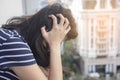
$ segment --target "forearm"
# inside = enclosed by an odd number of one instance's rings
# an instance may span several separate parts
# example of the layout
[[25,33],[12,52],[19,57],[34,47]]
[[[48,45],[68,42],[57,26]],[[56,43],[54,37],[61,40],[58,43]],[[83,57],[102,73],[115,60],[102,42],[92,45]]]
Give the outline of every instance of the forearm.
[[63,80],[62,66],[61,59],[60,49],[60,45],[52,45],[50,48],[50,70],[49,75],[50,73],[49,78],[49,80]]
[[48,80],[63,80],[62,67],[61,59],[60,48],[60,44],[65,38],[65,37],[70,30],[72,28],[70,28],[68,19],[66,18],[61,14],[57,14],[57,15],[60,19],[60,21],[58,25],[57,18],[55,15],[49,15],[49,18],[50,16],[53,20],[53,26],[52,30],[47,32],[45,29],[45,27],[42,27],[41,29],[42,35],[46,41],[49,45],[50,49],[50,69],[49,76]]

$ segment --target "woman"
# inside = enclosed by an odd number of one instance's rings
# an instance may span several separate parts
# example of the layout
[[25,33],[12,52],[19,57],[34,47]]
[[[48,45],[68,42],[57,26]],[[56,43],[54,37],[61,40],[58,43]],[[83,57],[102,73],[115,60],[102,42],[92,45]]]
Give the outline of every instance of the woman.
[[[70,10],[64,7],[57,3],[54,4],[50,5],[49,5],[42,9],[40,11],[33,15],[28,18],[29,17],[14,18],[10,20],[7,24],[3,25],[1,29],[0,30],[0,80],[5,80],[3,79],[10,80],[8,79],[13,80],[62,80],[62,68],[60,52],[60,46],[61,42],[65,40],[74,39],[77,35],[76,29],[76,25],[73,17]],[[49,68],[49,73],[47,77],[46,76],[43,69],[46,69],[44,68]]]

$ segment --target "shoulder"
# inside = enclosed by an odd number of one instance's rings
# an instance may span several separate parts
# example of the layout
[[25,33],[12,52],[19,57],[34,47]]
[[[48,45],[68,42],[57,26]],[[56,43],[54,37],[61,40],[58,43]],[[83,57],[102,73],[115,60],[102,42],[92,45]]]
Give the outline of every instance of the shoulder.
[[11,49],[16,48],[18,47],[19,48],[25,48],[30,49],[30,48],[22,36],[19,35],[17,31],[13,30],[5,29],[1,28],[0,31],[0,50],[8,48],[7,49],[13,48]]
[[4,44],[3,43],[10,40],[11,39],[12,40],[17,39],[15,40],[19,39],[23,39],[22,38],[17,32],[18,31],[6,29],[2,28],[0,28],[0,44]]
[[24,66],[29,65],[37,63],[36,62],[34,58],[33,54],[29,46],[24,40],[16,31],[12,30],[1,29],[0,32],[0,36],[3,38],[0,38],[0,42],[2,39],[2,42],[0,46],[0,68],[3,68],[17,66]]
[[32,52],[29,46],[25,41],[23,38],[24,37],[22,37],[14,30],[0,29],[0,53],[7,53],[5,54],[11,53],[11,52],[16,54],[21,53],[19,54],[23,53],[21,54],[27,53],[31,53]]

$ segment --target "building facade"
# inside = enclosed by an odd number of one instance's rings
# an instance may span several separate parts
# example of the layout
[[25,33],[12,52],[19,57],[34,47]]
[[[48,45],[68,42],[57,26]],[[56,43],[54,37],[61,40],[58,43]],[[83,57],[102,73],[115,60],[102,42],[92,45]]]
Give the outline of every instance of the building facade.
[[116,74],[119,69],[120,71],[120,62],[119,64],[120,58],[120,15],[120,0],[81,0],[82,5],[82,9],[80,11],[79,9],[79,14],[77,17],[78,28],[79,34],[77,42],[77,48],[80,55],[82,59],[81,62],[81,69],[84,75],[89,75],[89,73],[97,73],[95,72],[102,73],[112,73]]
[[75,44],[78,52],[81,57],[81,61],[80,59],[81,65],[81,70],[83,74],[84,75],[86,76],[90,74],[91,73],[105,73],[103,74],[110,73],[117,74],[118,70],[120,70],[120,31],[120,0],[59,0],[63,3],[66,3],[72,10],[72,11],[75,16],[78,27],[78,32],[79,34]]

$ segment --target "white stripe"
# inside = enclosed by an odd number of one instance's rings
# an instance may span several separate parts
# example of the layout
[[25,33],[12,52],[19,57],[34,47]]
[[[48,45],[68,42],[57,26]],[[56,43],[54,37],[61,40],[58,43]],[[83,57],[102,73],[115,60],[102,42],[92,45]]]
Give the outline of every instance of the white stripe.
[[28,60],[24,61],[26,60],[22,61],[9,61],[1,63],[0,62],[0,66],[2,65],[9,64],[15,63],[13,64],[18,63],[25,63],[35,61],[35,59],[30,59],[32,60]]
[[21,39],[18,37],[16,37],[12,36],[14,37],[10,37],[10,39]]
[[11,42],[7,43],[3,43],[3,45],[7,45],[16,44],[23,44],[27,46],[28,46],[27,43],[21,42]]
[[12,55],[0,56],[0,59],[10,57],[10,58],[14,57],[18,57],[29,56],[34,55],[31,53],[27,53],[29,54],[24,54],[16,55]]
[[14,31],[19,37],[21,37],[15,29]]
[[5,41],[7,40],[7,39],[1,36],[0,37],[1,39]]
[[1,45],[9,45],[16,44],[14,45],[19,44],[21,45],[22,44],[28,47],[29,48],[30,48],[28,44],[24,42],[10,42],[8,43],[4,43]]
[[0,71],[0,73],[4,73],[4,71]]
[[11,80],[9,78],[2,76],[0,76],[2,78],[6,80]]
[[11,30],[7,30],[11,33],[13,32]]
[[4,29],[0,29],[1,31],[2,32],[8,36],[12,36],[4,31],[2,30]]
[[15,77],[18,78],[16,75],[7,71],[0,71],[0,73],[6,73]]
[[13,51],[22,50],[31,50],[28,48],[16,48],[12,49],[4,49],[0,50],[0,52],[6,51],[5,52],[9,51]]
[[18,79],[20,78],[14,74],[7,71],[4,72],[13,76]]

